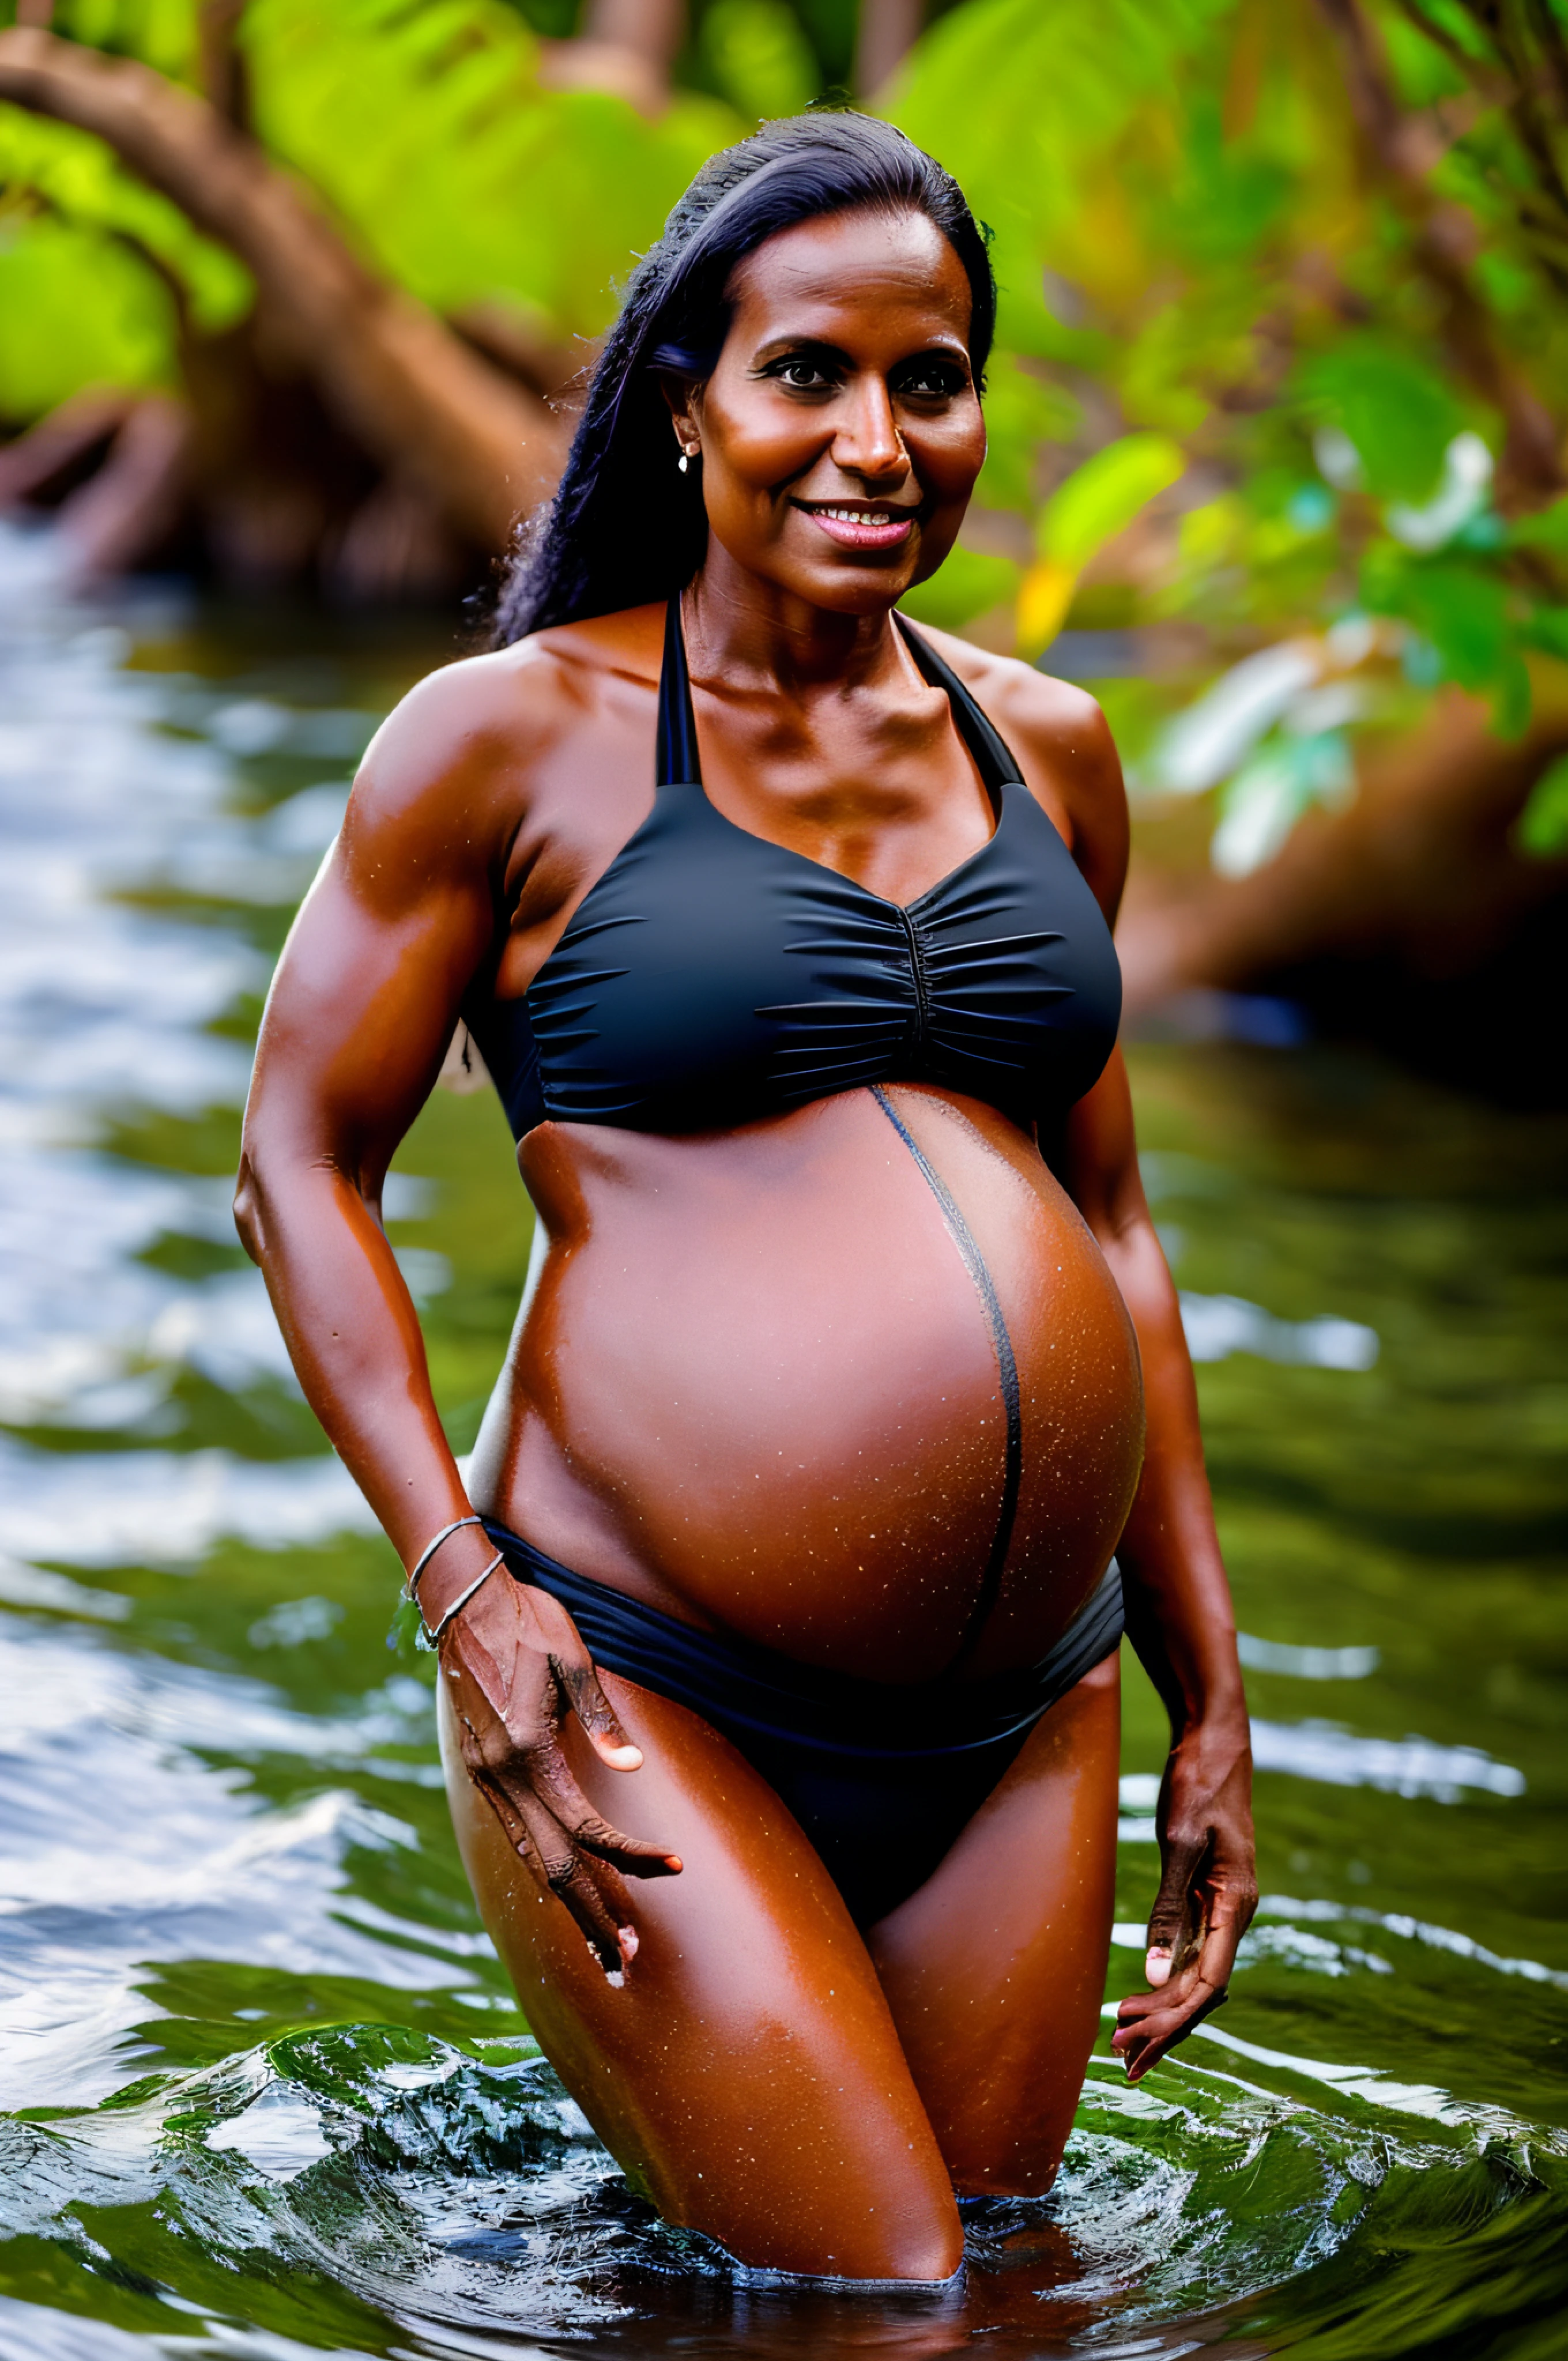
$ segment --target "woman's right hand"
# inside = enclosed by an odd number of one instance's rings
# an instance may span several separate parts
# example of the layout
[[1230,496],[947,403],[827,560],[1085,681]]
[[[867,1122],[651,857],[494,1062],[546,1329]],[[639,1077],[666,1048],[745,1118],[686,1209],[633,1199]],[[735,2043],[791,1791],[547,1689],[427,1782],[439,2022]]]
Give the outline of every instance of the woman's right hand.
[[587,1650],[565,1609],[549,1594],[514,1580],[502,1566],[459,1614],[441,1642],[440,1656],[468,1774],[500,1822],[510,1843],[543,1883],[565,1903],[607,1974],[620,1974],[636,1953],[637,1938],[618,1872],[642,1878],[680,1873],[681,1859],[656,1843],[625,1836],[607,1822],[585,1798],[566,1760],[560,1735],[568,1713],[575,1713],[602,1762],[617,1771],[635,1771],[644,1757],[626,1736],[599,1683]]

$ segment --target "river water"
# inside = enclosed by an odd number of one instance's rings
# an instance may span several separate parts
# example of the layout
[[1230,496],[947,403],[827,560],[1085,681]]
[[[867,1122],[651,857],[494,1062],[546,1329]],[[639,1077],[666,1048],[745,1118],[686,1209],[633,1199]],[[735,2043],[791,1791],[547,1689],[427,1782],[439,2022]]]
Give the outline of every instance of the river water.
[[[1097,2055],[1059,2186],[1046,2205],[971,2208],[967,2285],[948,2299],[845,2298],[749,2283],[650,2218],[538,2057],[466,1893],[436,1769],[427,1663],[387,1653],[397,1567],[305,1411],[226,1212],[251,1034],[287,917],[336,826],[353,763],[380,712],[444,650],[436,635],[164,606],[94,613],[64,597],[49,538],[0,534],[0,2356],[595,2355],[1010,2354],[1556,2355],[1568,2282],[1568,1891],[1564,1883],[1568,1477],[1568,1123],[1488,1113],[1344,1049],[1146,1041],[1133,1051],[1147,1179],[1184,1297],[1255,1716],[1263,1904],[1224,2013],[1136,2092]],[[468,1447],[515,1309],[531,1230],[504,1125],[489,1095],[438,1093],[400,1153],[389,1224],[426,1320],[436,1389],[455,1445]],[[1107,2001],[1135,1984],[1152,1888],[1159,1710],[1129,1660],[1117,1938]]]

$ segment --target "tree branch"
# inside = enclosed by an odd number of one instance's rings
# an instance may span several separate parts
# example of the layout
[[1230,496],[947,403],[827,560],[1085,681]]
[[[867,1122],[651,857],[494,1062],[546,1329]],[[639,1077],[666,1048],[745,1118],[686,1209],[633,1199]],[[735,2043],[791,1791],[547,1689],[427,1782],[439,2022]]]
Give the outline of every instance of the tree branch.
[[463,537],[497,552],[507,545],[516,515],[552,491],[565,457],[565,432],[552,412],[455,336],[431,311],[380,278],[355,255],[313,196],[203,101],[137,61],[108,57],[37,29],[0,30],[0,97],[99,136],[128,169],[175,203],[197,228],[234,252],[253,273],[267,335],[287,349],[341,422],[379,462],[419,488]]

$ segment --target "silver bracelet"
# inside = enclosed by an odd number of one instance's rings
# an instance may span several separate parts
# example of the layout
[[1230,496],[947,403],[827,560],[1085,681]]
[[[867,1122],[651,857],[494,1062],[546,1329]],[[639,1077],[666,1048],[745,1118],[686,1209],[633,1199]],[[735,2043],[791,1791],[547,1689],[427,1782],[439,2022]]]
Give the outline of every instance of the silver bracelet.
[[447,1609],[429,1633],[430,1646],[437,1649],[444,1635],[458,1614],[465,1609],[499,1566],[504,1563],[503,1555],[499,1552],[477,1579]]
[[483,1519],[477,1514],[471,1513],[449,1523],[440,1530],[428,1543],[406,1578],[406,1592],[411,1598],[417,1598],[418,1582],[429,1563],[444,1542],[458,1531],[469,1526],[482,1524]]

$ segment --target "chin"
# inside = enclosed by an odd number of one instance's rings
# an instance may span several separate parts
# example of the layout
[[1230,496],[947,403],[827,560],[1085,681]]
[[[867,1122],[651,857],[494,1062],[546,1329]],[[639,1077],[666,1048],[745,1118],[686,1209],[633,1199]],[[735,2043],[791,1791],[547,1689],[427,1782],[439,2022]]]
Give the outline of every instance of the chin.
[[814,605],[828,611],[858,615],[891,610],[913,585],[917,569],[903,564],[895,570],[848,566],[813,571],[809,579],[802,578],[787,586]]

